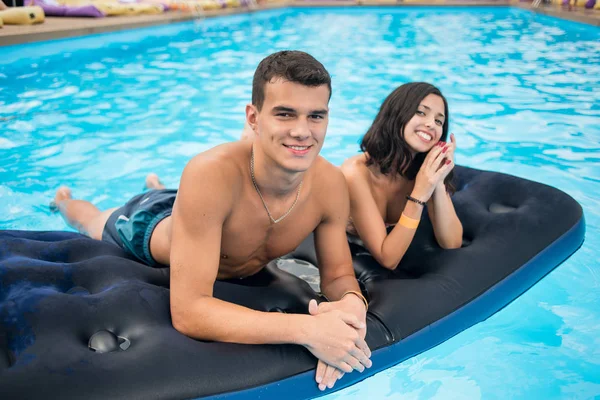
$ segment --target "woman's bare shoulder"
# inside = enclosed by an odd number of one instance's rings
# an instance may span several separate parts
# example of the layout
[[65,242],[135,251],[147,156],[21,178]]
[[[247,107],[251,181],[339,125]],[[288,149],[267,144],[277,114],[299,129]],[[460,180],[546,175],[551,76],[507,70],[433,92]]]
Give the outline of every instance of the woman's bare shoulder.
[[347,158],[340,168],[348,183],[359,181],[362,182],[368,182],[371,174],[368,166],[367,165],[367,155],[363,153]]

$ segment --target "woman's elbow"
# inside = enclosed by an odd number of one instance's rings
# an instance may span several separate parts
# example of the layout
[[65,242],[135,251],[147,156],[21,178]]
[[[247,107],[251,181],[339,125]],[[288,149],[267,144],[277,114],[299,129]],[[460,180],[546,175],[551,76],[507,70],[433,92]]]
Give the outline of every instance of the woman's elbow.
[[460,240],[449,241],[445,243],[440,243],[440,247],[445,250],[448,250],[461,248],[462,244],[462,238],[458,239]]
[[374,256],[375,260],[383,267],[389,270],[394,271],[397,267],[399,265],[399,261],[393,260],[388,260],[381,256]]
[[444,240],[439,240],[438,243],[442,249],[448,250],[453,249],[457,249],[462,247],[462,243],[463,239],[462,230],[458,233],[460,234],[453,235],[453,237],[448,238],[444,238]]

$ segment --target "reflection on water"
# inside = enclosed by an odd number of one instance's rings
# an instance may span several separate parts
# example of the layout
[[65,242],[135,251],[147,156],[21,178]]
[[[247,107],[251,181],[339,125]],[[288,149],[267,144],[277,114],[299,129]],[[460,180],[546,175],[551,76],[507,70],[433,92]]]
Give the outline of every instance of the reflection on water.
[[600,394],[600,281],[599,260],[600,236],[600,29],[540,16],[525,11],[500,8],[456,9],[401,8],[365,9],[284,10],[208,20],[196,30],[192,23],[6,49],[0,67],[0,228],[25,229],[66,229],[63,221],[44,207],[60,184],[72,185],[74,195],[96,202],[101,208],[115,207],[140,191],[147,172],[156,171],[167,185],[176,186],[185,163],[193,154],[238,137],[243,125],[244,106],[250,100],[253,71],[260,60],[272,51],[293,48],[309,51],[329,69],[333,78],[330,124],[323,154],[336,165],[358,151],[357,141],[366,130],[386,95],[399,84],[413,80],[429,81],[440,87],[450,103],[450,125],[458,140],[457,162],[468,166],[505,172],[553,185],[572,195],[583,205],[588,226],[586,242],[580,251],[503,311],[441,345],[327,398],[437,399],[592,398]]

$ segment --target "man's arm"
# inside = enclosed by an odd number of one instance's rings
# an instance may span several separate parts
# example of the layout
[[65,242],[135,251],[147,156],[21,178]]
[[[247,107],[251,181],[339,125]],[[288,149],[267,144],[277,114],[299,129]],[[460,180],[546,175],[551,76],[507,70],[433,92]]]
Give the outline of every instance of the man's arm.
[[[358,331],[361,337],[366,336],[366,306],[361,298],[352,292],[360,293],[360,288],[355,276],[350,252],[346,234],[346,227],[349,215],[349,195],[345,180],[341,172],[336,168],[319,190],[324,215],[322,221],[315,231],[314,239],[321,279],[321,290],[331,302],[321,303],[317,311],[310,312],[326,313],[335,310],[342,310],[353,314],[365,323],[365,328]],[[317,366],[315,378],[320,390],[333,387],[337,379],[341,378],[344,372],[327,363],[320,360]],[[369,363],[363,365],[368,368],[372,365],[369,359]],[[359,369],[360,373],[365,369]],[[371,354],[369,349],[368,356]]]
[[352,260],[346,234],[346,228],[349,216],[349,195],[345,180],[341,172],[336,168],[331,166],[334,170],[327,176],[326,183],[320,185],[320,198],[324,213],[321,222],[315,231],[314,239],[316,252],[319,266],[321,283],[321,290],[330,301],[338,301],[342,300],[354,305],[355,315],[364,321],[366,313],[366,306],[360,297],[352,294],[343,295],[350,292],[361,292],[352,265]]
[[340,311],[336,314],[315,316],[260,312],[213,298],[213,288],[219,268],[222,226],[232,208],[238,186],[239,171],[229,170],[218,162],[203,155],[193,160],[184,170],[176,202],[173,210],[171,256],[171,310],[173,326],[182,333],[198,339],[251,344],[272,343],[291,343],[303,345],[318,358],[345,371],[350,371],[369,361],[365,353],[366,344],[355,329],[364,326],[355,316]]

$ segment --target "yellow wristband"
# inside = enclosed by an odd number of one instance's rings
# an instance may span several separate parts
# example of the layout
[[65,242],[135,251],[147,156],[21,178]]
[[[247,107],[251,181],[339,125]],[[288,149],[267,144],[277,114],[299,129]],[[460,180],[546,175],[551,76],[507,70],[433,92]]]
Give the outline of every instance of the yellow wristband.
[[415,229],[418,227],[420,220],[408,217],[403,212],[399,221],[399,224],[409,229]]
[[347,294],[353,294],[359,297],[363,302],[367,312],[368,310],[368,303],[365,297],[360,292],[356,291],[347,291],[341,296],[340,300],[344,298]]

